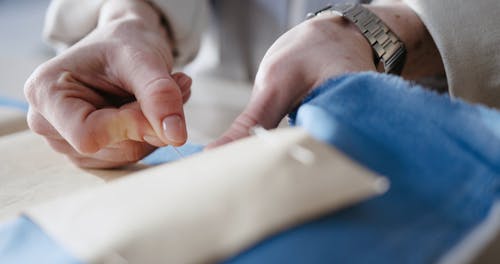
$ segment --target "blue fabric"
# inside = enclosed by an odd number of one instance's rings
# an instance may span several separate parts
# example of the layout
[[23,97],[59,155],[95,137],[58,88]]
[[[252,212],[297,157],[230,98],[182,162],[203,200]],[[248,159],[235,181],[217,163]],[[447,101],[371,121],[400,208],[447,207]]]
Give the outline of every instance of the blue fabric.
[[[430,92],[409,84],[395,77],[365,73],[356,75],[347,75],[327,82],[313,92],[304,102],[297,112],[291,115],[291,123],[304,127],[315,137],[336,147],[367,167],[389,178],[391,182],[391,189],[384,195],[291,229],[271,237],[225,262],[232,263],[433,263],[484,219],[497,196],[500,176],[500,113],[496,111]],[[27,219],[21,218],[12,224],[0,228],[0,263],[78,263]],[[145,160],[152,165],[175,158],[176,154],[164,147]],[[190,154],[181,148],[183,155]]]
[[25,217],[19,217],[19,218],[11,222],[0,225],[0,263],[51,263],[55,264],[59,263],[70,264],[78,264],[82,263],[67,252],[49,237],[32,222]]
[[[204,146],[197,144],[190,143],[186,143],[186,144],[180,147],[175,147],[179,153],[177,153],[172,146],[170,146],[159,148],[140,162],[148,165],[157,165],[178,160],[183,158],[200,152],[203,150]],[[181,154],[182,156],[178,155]]]
[[291,123],[303,127],[315,137],[336,147],[370,169],[388,177],[391,182],[391,189],[384,195],[278,234],[231,259],[226,263],[433,263],[485,218],[497,196],[500,176],[500,113],[478,105],[473,105],[414,86],[393,76],[364,73],[330,80],[314,91],[291,116]]

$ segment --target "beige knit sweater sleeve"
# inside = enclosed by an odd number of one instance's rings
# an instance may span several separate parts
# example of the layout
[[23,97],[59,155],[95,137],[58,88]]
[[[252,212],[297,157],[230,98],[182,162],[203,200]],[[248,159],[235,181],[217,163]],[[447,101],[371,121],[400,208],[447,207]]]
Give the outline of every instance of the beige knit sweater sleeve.
[[434,39],[443,59],[451,94],[471,102],[482,103],[492,107],[500,108],[500,15],[500,1],[496,0],[404,0],[420,17]]
[[[91,32],[96,27],[101,7],[106,0],[52,0],[46,14],[43,34],[45,41],[53,47],[59,52],[74,44]],[[201,35],[208,18],[208,4],[206,0],[153,0],[152,2],[156,4],[166,17],[173,31],[176,45],[180,54],[176,60],[176,65],[183,65],[189,62],[197,53],[201,39]]]

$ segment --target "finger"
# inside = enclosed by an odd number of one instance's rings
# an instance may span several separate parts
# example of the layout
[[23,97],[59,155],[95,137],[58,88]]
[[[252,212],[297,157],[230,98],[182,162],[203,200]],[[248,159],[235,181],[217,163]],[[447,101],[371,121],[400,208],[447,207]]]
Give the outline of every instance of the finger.
[[73,157],[69,156],[68,158],[76,165],[82,168],[91,169],[113,169],[122,167],[131,164],[127,162],[123,162],[117,161],[119,162],[105,161],[96,159],[88,157]]
[[63,139],[45,138],[46,141],[50,146],[53,149],[57,152],[68,156],[75,157],[85,157],[84,155],[77,152],[68,142]]
[[132,141],[124,141],[104,149],[90,156],[69,156],[70,159],[77,165],[84,168],[102,169],[122,167],[128,165],[138,162],[148,155],[153,152],[156,148],[148,144]]
[[275,128],[286,115],[296,107],[307,93],[308,84],[302,73],[296,69],[295,70],[284,67],[282,63],[272,63],[267,66],[261,66],[256,77],[256,82],[250,102],[244,110],[235,120],[227,131],[218,139],[207,146],[207,150],[248,136],[250,128],[257,125],[261,126],[267,129]]
[[248,137],[250,128],[254,127],[259,123],[255,117],[249,112],[244,112],[239,115],[228,130],[219,138],[215,141],[207,145],[206,149],[209,149],[226,144],[241,138]]
[[133,65],[129,64],[124,66],[121,73],[121,79],[125,81],[126,85],[132,90],[141,106],[142,111],[160,139],[164,142],[173,145],[183,145],[187,139],[186,123],[185,122],[183,108],[183,98],[180,87],[175,80],[171,77],[167,64],[159,57],[154,54],[144,54],[141,56],[136,56],[136,60]]
[[[25,90],[33,109],[29,118],[32,128],[39,133],[52,137],[58,132],[62,138],[66,139],[77,152],[86,154],[93,153],[111,144],[125,140],[143,141],[144,135],[156,135],[155,131],[151,128],[138,103],[134,101],[119,108],[101,108],[102,100],[94,91],[73,77],[70,72],[49,71],[41,69],[33,75],[27,83]],[[51,125],[52,129],[47,124]]]
[[[58,152],[64,154],[72,160],[88,161],[91,160],[95,161],[92,166],[93,168],[97,168],[96,161],[100,161],[100,164],[111,164],[109,165],[104,165],[100,168],[107,168],[119,165],[132,164],[142,159],[155,150],[156,148],[147,144],[133,141],[125,141],[101,150],[91,155],[83,155],[74,150],[73,147],[64,140],[50,139],[45,139],[51,147]],[[78,166],[85,167],[84,163],[78,161]]]
[[61,111],[52,111],[47,119],[53,121],[54,126],[67,141],[71,144],[74,149],[83,154],[92,154],[108,146],[125,140],[144,141],[144,136],[149,135],[155,135],[155,133],[140,110],[137,102],[133,102],[118,108],[109,108],[97,109],[92,105],[82,99],[75,97],[67,97],[63,100],[60,100],[54,104],[54,109],[64,109]]
[[146,143],[133,141],[128,141],[123,141],[103,149],[92,155],[90,157],[100,160],[105,161],[127,163],[134,163],[142,159],[154,151],[157,148]]
[[286,114],[286,110],[280,108],[273,100],[275,97],[270,93],[264,91],[253,98],[245,109],[235,120],[227,131],[217,140],[209,144],[206,148],[209,149],[226,144],[233,141],[249,136],[249,132],[251,128],[258,125],[268,129],[275,128]]
[[189,99],[191,95],[191,91],[190,89],[182,93],[183,103],[186,103]]
[[183,73],[178,72],[173,74],[172,77],[177,83],[180,87],[183,100],[183,104],[187,102],[191,94],[191,90],[192,80],[189,76]]
[[27,122],[30,129],[35,133],[43,136],[47,138],[56,139],[62,139],[62,137],[52,125],[39,113],[31,107],[30,107],[28,111],[27,118]]

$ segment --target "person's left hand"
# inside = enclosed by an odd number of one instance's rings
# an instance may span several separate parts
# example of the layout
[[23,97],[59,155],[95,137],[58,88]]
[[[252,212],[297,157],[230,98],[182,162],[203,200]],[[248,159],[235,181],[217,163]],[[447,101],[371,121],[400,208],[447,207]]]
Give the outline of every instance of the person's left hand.
[[368,42],[356,27],[339,16],[327,15],[322,15],[298,25],[280,37],[267,52],[262,61],[258,71],[252,96],[249,103],[243,112],[233,123],[231,127],[216,141],[212,143],[207,147],[215,147],[249,135],[248,130],[256,124],[268,129],[276,127],[285,115],[292,111],[311,90],[329,78],[350,72],[371,71],[376,71],[372,50]]

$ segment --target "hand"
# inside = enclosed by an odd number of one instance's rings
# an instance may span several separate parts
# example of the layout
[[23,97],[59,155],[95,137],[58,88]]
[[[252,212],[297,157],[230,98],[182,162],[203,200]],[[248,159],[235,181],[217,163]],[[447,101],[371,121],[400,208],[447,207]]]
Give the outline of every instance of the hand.
[[288,31],[277,40],[266,53],[260,65],[256,78],[253,92],[249,103],[243,112],[234,122],[228,131],[220,138],[208,147],[215,147],[249,135],[248,130],[257,124],[267,129],[276,127],[285,115],[293,110],[312,89],[333,76],[349,72],[376,70],[373,60],[373,54],[370,46],[361,33],[352,25],[339,16],[328,15],[315,18],[305,22]]
[[108,1],[102,12],[110,12],[101,15],[98,27],[90,34],[65,52],[39,67],[28,80],[25,87],[25,93],[30,105],[28,120],[30,128],[37,133],[43,135],[55,150],[65,154],[74,162],[82,167],[103,168],[117,167],[138,161],[154,150],[156,146],[170,145],[181,145],[186,141],[187,135],[182,104],[188,100],[190,93],[191,78],[181,73],[171,74],[173,61],[170,44],[165,30],[159,22],[159,15],[143,1],[127,1],[119,0],[120,8],[129,8],[113,13],[113,5],[118,1]]
[[[377,71],[373,58],[373,52],[368,42],[355,26],[340,16],[332,15],[321,15],[297,26],[286,33],[277,40],[268,51],[261,62],[256,78],[253,93],[249,103],[243,112],[220,138],[207,147],[211,148],[248,136],[248,132],[251,127],[258,125],[268,129],[276,127],[285,115],[295,109],[310,91],[328,79],[348,72]],[[402,76],[407,78],[414,79],[444,72],[440,55],[431,37],[418,17],[406,4],[402,4],[397,2],[386,6],[366,6],[374,12],[404,41],[408,52]]]

